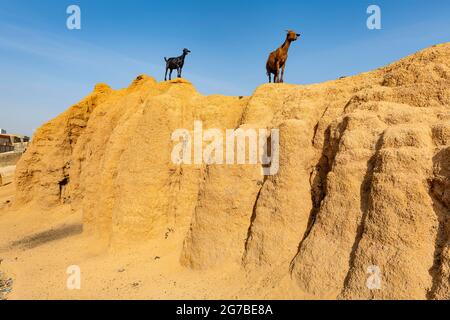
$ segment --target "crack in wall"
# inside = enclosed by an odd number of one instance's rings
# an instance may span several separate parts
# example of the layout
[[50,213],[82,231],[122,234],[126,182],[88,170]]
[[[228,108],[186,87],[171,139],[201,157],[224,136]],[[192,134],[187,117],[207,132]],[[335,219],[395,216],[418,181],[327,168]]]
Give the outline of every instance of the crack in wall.
[[244,246],[244,253],[242,256],[241,264],[244,265],[244,262],[246,258],[249,247],[248,248],[252,235],[252,229],[257,216],[257,206],[263,189],[266,181],[267,181],[267,177],[266,175],[260,189],[257,194],[253,207],[248,230],[246,240]]
[[435,168],[444,168],[439,172],[435,172],[429,181],[429,194],[433,204],[433,209],[438,219],[439,223],[435,245],[434,260],[433,266],[430,268],[429,272],[432,279],[432,286],[427,293],[427,299],[434,299],[445,298],[439,296],[439,291],[440,287],[445,285],[445,274],[444,265],[445,257],[443,256],[444,250],[450,243],[450,235],[448,231],[450,228],[450,210],[449,205],[445,200],[445,190],[450,186],[450,168],[446,168],[445,160],[449,153],[449,149],[444,149],[436,154],[433,158],[433,164]]
[[366,172],[360,188],[360,207],[362,214],[360,222],[358,226],[356,234],[354,243],[351,250],[349,261],[349,268],[342,287],[343,289],[340,294],[341,296],[343,292],[348,286],[356,258],[356,254],[359,247],[361,241],[363,237],[366,226],[366,220],[369,213],[372,207],[372,192],[371,187],[373,182],[374,174],[375,163],[380,151],[382,147],[383,138],[383,134],[381,134],[378,139],[376,144],[375,151],[372,157],[368,160]]

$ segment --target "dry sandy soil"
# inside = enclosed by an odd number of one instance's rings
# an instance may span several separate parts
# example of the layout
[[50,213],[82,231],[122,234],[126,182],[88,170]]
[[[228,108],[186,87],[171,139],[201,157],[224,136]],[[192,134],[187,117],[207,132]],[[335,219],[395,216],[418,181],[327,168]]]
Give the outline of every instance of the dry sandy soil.
[[[450,299],[450,44],[441,44],[421,51],[388,66],[355,76],[313,85],[266,84],[261,86],[249,97],[202,96],[189,81],[181,79],[159,83],[149,76],[139,76],[127,89],[115,90],[100,83],[89,96],[37,130],[30,147],[17,165],[15,184],[0,187],[0,270],[14,281],[8,299],[192,298],[353,299]],[[276,175],[262,176],[260,165],[176,165],[171,160],[171,135],[176,129],[185,128],[192,132],[195,120],[201,120],[205,129],[280,129],[279,171]],[[81,290],[68,291],[66,270],[71,264],[81,267]],[[373,269],[378,271],[379,287],[367,285]]]
[[[78,214],[71,214],[69,206],[62,206],[50,211],[44,211],[35,207],[12,210],[5,202],[14,200],[14,188],[12,184],[0,188],[0,202],[3,206],[0,210],[0,257],[2,261],[0,269],[6,277],[13,279],[13,289],[9,295],[4,295],[9,299],[227,299],[264,298],[268,297],[260,289],[267,287],[274,288],[270,298],[303,298],[302,294],[294,288],[290,288],[288,283],[282,287],[283,280],[253,277],[242,273],[237,266],[227,265],[210,272],[193,271],[183,267],[178,262],[181,248],[175,234],[168,238],[110,252],[99,252],[92,244],[93,240],[82,234],[82,217]],[[78,265],[81,269],[81,290],[68,290],[66,283],[69,276],[66,272],[70,265]]]

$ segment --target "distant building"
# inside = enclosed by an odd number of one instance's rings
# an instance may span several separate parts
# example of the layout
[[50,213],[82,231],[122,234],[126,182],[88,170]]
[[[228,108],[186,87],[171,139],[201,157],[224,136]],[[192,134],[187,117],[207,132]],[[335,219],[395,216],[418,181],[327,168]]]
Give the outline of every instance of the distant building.
[[16,135],[3,133],[4,129],[0,135],[0,153],[10,152],[15,151],[13,152],[23,153],[26,149],[30,140],[30,138],[26,136]]
[[6,134],[7,132],[5,129],[1,129],[0,127],[0,134]]
[[14,151],[14,144],[12,138],[11,140],[11,136],[4,134],[0,134],[0,153],[11,152],[9,151]]

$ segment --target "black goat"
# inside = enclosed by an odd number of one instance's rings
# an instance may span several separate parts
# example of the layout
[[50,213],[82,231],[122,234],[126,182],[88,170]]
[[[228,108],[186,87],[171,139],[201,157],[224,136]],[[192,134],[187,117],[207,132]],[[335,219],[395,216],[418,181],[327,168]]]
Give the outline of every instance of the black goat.
[[182,55],[178,57],[172,58],[167,59],[166,57],[164,58],[166,62],[165,82],[166,80],[167,82],[167,73],[170,69],[169,78],[171,81],[171,77],[172,71],[176,69],[177,71],[178,78],[181,78],[182,70],[182,69],[184,65],[185,58],[188,53],[191,53],[191,51],[185,48]]

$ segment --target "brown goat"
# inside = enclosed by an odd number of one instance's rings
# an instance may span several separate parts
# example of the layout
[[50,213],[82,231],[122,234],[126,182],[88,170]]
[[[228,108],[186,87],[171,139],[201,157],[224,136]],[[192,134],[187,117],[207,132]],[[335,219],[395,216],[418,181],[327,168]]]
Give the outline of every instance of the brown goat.
[[[271,81],[271,75],[274,74],[274,83],[283,83],[284,72],[285,70],[285,66],[288,56],[288,51],[290,46],[292,42],[297,40],[301,36],[290,29],[287,33],[286,40],[282,46],[275,51],[271,53],[266,64],[267,74],[269,78],[269,84]],[[280,74],[280,69],[281,71],[281,77]]]

